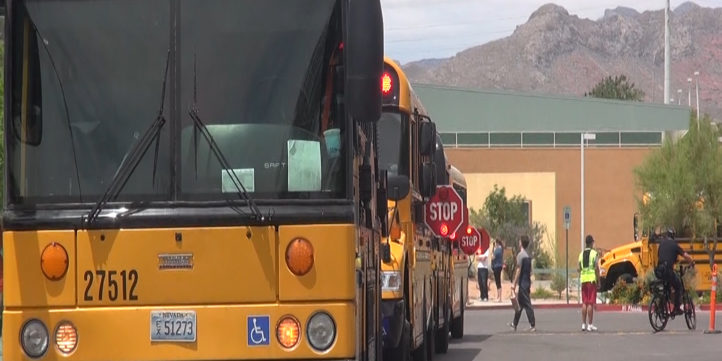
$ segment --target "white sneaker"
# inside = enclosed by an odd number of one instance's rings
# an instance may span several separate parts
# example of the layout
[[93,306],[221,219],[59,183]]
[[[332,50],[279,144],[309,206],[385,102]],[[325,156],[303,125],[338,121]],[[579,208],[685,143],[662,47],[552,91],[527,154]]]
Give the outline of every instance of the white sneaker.
[[587,329],[586,323],[585,325],[583,322],[581,329],[582,331],[586,331]]
[[587,327],[587,330],[591,332],[596,331],[597,331],[597,326],[596,328],[593,324],[589,324]]

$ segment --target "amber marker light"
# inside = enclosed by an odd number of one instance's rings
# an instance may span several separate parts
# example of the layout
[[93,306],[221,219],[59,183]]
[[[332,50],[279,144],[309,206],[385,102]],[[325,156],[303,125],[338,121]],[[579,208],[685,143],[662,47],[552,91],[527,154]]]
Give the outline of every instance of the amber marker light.
[[63,321],[57,326],[55,334],[55,339],[58,350],[62,353],[66,355],[72,353],[75,349],[77,345],[78,339],[77,331],[75,327],[68,321]]
[[69,262],[68,261],[68,254],[62,245],[56,242],[52,242],[45,247],[41,254],[41,269],[46,278],[54,281],[63,278],[67,271]]
[[295,347],[299,340],[300,330],[299,322],[290,316],[286,316],[282,318],[277,327],[277,337],[280,344],[285,348],[289,349]]
[[298,276],[302,276],[308,273],[314,265],[314,252],[313,247],[308,240],[301,238],[295,238],[288,246],[286,250],[286,262],[289,269],[292,273]]

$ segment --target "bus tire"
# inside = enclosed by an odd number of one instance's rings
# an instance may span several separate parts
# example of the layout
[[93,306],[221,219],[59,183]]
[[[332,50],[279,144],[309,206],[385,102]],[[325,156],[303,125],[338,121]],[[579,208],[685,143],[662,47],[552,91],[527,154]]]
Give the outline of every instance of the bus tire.
[[449,342],[450,322],[449,317],[450,311],[449,307],[449,303],[445,304],[444,319],[444,326],[439,328],[436,335],[436,352],[445,354],[448,350]]
[[411,361],[411,351],[410,347],[411,343],[411,327],[409,321],[405,319],[403,323],[402,330],[400,338],[399,343],[396,348],[389,349],[384,351],[383,360],[392,360],[407,361]]
[[427,332],[423,332],[422,335],[423,335],[423,339],[421,344],[413,351],[413,361],[428,361],[427,346],[426,348],[427,338]]
[[429,361],[428,344],[430,341],[428,337],[429,334],[427,320],[426,301],[425,297],[422,304],[423,309],[422,316],[423,327],[422,336],[422,341],[420,345],[414,350],[413,359],[415,361]]
[[427,329],[427,333],[425,344],[426,342],[427,354],[427,361],[432,361],[435,353],[436,345],[436,338],[435,338],[438,327],[438,323],[432,319],[432,323]]
[[464,323],[465,301],[463,295],[463,286],[461,292],[461,298],[460,313],[459,317],[454,318],[451,323],[451,336],[455,339],[459,339],[463,337],[464,333]]

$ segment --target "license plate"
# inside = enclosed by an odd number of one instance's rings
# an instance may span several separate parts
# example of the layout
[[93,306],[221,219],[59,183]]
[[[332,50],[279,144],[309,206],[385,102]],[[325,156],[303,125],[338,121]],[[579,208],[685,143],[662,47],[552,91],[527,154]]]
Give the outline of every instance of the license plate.
[[150,335],[151,341],[180,342],[196,342],[196,311],[151,311],[150,324]]

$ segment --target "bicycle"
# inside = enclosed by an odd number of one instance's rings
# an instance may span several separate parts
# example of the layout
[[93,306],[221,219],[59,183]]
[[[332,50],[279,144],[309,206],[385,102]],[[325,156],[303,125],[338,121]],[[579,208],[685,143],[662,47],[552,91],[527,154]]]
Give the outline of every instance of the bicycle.
[[[672,298],[672,286],[667,282],[660,279],[657,279],[651,283],[650,288],[652,295],[648,310],[649,320],[650,324],[655,332],[663,331],[669,319],[675,319],[674,308],[674,302]],[[682,298],[682,308],[686,323],[689,330],[694,330],[696,327],[696,316],[694,303],[688,292],[685,291],[684,280],[684,275],[686,271],[695,265],[686,266],[679,265],[679,276],[682,286],[683,293]]]

